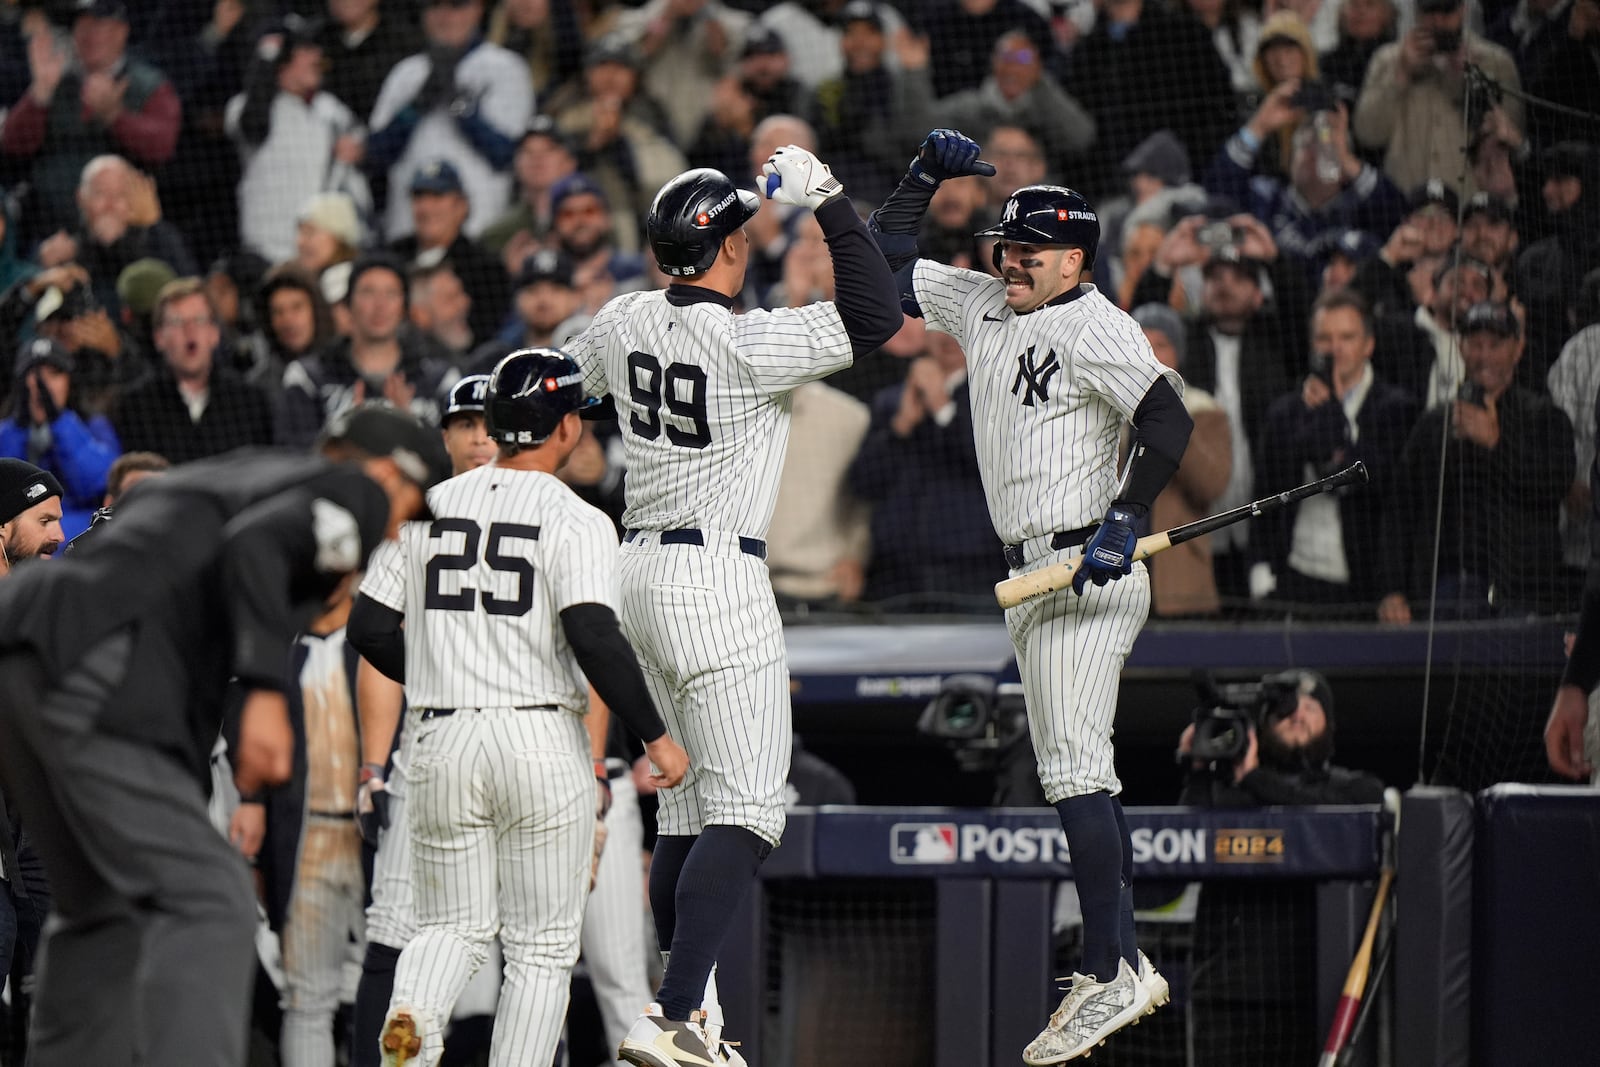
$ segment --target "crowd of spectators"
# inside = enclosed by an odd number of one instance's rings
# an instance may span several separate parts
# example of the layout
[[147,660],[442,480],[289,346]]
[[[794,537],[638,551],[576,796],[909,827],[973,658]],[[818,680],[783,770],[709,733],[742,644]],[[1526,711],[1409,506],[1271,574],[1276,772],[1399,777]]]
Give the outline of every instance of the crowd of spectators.
[[[998,175],[947,182],[928,212],[924,255],[988,270],[989,247],[975,237],[1015,186],[1055,180],[1087,192],[1104,219],[1096,283],[1139,319],[1159,356],[1184,375],[1197,435],[1153,522],[1162,527],[1277,492],[1360,458],[1371,481],[1153,560],[1157,615],[1308,610],[1404,622],[1434,592],[1458,615],[1563,610],[1582,559],[1600,346],[1600,9],[1596,0],[1107,0],[1071,5],[1032,0],[325,0],[3,0],[0,4],[0,453],[43,465],[63,482],[65,534],[81,531],[118,453],[149,450],[181,463],[243,445],[306,446],[343,409],[377,398],[434,419],[453,382],[525,344],[561,344],[616,292],[666,284],[641,242],[642,218],[658,185],[690,166],[714,166],[747,183],[778,144],[816,149],[865,211],[885,197],[929,127],[950,125],[979,138]],[[776,589],[793,607],[994,610],[988,587],[1005,572],[983,512],[960,348],[910,320],[883,352],[794,399],[797,463],[786,469],[770,559]],[[830,261],[810,216],[767,201],[748,227],[754,249],[744,307],[798,305],[832,296]],[[621,449],[602,423],[572,480],[599,500],[620,500]],[[1444,486],[1437,583],[1430,531]]]

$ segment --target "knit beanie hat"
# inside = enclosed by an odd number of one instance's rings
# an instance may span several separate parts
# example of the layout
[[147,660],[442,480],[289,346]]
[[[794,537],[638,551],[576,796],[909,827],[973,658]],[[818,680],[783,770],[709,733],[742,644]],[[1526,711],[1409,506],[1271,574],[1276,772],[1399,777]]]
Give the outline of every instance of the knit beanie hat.
[[0,458],[0,525],[8,523],[39,502],[53,496],[60,497],[64,494],[61,485],[51,473],[23,460],[12,458]]

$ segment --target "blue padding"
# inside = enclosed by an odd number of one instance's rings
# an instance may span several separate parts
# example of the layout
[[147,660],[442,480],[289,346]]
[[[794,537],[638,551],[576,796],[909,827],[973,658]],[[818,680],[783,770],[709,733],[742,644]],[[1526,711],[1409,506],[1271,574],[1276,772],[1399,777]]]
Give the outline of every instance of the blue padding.
[[773,850],[761,867],[760,875],[771,878],[815,878],[815,846],[816,808],[798,808],[787,811],[786,823],[780,845]]
[[[1136,876],[1184,879],[1245,877],[1368,878],[1379,872],[1381,811],[1376,805],[1219,811],[1184,808],[1126,808],[1132,835]],[[815,818],[815,877],[987,877],[1014,878],[1071,877],[1071,865],[1056,813],[1048,809],[856,808],[820,808]]]
[[1474,1064],[1592,1064],[1600,1047],[1600,1013],[1595,1010],[1596,975],[1600,973],[1600,923],[1595,920],[1600,895],[1600,790],[1583,787],[1500,785],[1479,794],[1473,941],[1473,982]]

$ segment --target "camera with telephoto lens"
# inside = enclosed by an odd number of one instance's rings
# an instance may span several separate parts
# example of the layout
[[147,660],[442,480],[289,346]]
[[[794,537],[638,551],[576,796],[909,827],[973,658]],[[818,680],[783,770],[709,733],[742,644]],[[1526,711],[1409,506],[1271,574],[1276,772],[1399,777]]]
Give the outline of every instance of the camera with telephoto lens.
[[941,741],[953,749],[958,764],[965,772],[991,772],[997,768],[1009,750],[1027,734],[1027,712],[1021,684],[1016,682],[999,683],[992,675],[965,673],[946,676],[942,681],[939,693],[926,707],[917,724],[918,734]]
[[1193,713],[1194,731],[1189,752],[1178,754],[1179,760],[1230,766],[1243,757],[1248,749],[1250,731],[1263,729],[1294,712],[1306,684],[1304,672],[1291,670],[1264,676],[1258,681],[1235,683],[1218,683],[1208,672],[1197,675],[1195,681],[1201,701]]

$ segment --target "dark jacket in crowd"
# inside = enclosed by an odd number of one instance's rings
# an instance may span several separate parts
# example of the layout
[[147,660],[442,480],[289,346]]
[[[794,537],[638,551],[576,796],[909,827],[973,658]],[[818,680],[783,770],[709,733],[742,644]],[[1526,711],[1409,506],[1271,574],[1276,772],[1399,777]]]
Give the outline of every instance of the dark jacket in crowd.
[[1097,144],[1089,162],[1098,164],[1097,171],[1075,180],[1074,185],[1103,193],[1121,188],[1123,181],[1114,167],[1150,134],[1163,127],[1176,133],[1193,160],[1209,160],[1238,122],[1237,108],[1229,74],[1213,44],[1210,31],[1186,12],[1170,12],[1155,3],[1145,3],[1138,22],[1117,39],[1104,18],[1074,49],[1064,86],[1096,120]]
[[905,439],[897,436],[891,426],[904,386],[890,386],[873,398],[870,428],[848,473],[848,488],[858,498],[873,505],[871,528],[873,549],[867,571],[863,599],[873,601],[905,597],[907,610],[934,606],[925,599],[942,595],[941,605],[950,605],[951,596],[970,599],[991,596],[993,584],[1007,576],[1002,547],[990,521],[977,465],[968,386],[964,382],[953,394],[956,416],[943,428],[929,415]]
[[[351,341],[343,337],[322,352],[296,360],[286,369],[276,411],[276,443],[295,448],[309,448],[329,419],[364,400],[383,400],[383,382],[364,383],[358,397],[357,383],[364,381],[350,358]],[[409,410],[427,423],[437,425],[449,389],[460,376],[457,369],[444,360],[427,354],[427,346],[413,330],[403,328],[399,336],[401,356],[397,371],[416,392]]]
[[1512,385],[1497,404],[1501,440],[1493,450],[1450,434],[1445,447],[1443,479],[1440,472],[1441,446],[1454,405],[1441,405],[1422,413],[1403,450],[1385,511],[1383,551],[1378,558],[1385,593],[1403,592],[1413,604],[1426,602],[1431,584],[1435,503],[1442,486],[1443,506],[1438,571],[1441,583],[1458,583],[1486,614],[1489,599],[1499,613],[1565,611],[1575,605],[1578,591],[1563,579],[1558,513],[1574,477],[1573,431],[1567,416],[1546,397]]
[[193,419],[173,373],[162,363],[142,382],[123,394],[114,420],[120,442],[126,451],[153,451],[178,464],[215,456],[241,447],[270,445],[273,440],[272,411],[266,394],[220,366],[212,369],[207,404],[198,422]]
[[[1269,408],[1255,455],[1256,499],[1304,484],[1310,477],[1322,477],[1359,460],[1367,466],[1369,483],[1348,487],[1337,497],[1343,546],[1350,573],[1349,599],[1376,602],[1384,591],[1379,589],[1375,556],[1390,549],[1381,539],[1383,507],[1400,455],[1417,416],[1417,405],[1404,390],[1375,377],[1357,415],[1354,434],[1337,397],[1315,408],[1306,408],[1298,388],[1279,397]],[[1299,505],[1259,515],[1250,539],[1251,548],[1281,576],[1287,568]]]
[[[993,45],[1001,35],[1012,30],[1021,30],[1031,38],[1042,57],[1048,61],[1055,50],[1054,38],[1048,23],[1029,5],[1019,0],[999,0],[984,14],[973,14],[958,0],[926,0],[902,8],[930,40],[930,69],[935,96],[942,98],[961,90],[976,88],[991,73]],[[967,131],[977,137],[979,131]]]

